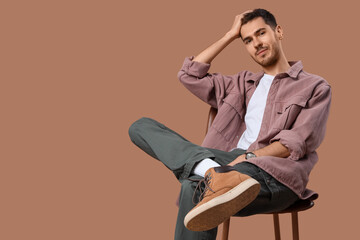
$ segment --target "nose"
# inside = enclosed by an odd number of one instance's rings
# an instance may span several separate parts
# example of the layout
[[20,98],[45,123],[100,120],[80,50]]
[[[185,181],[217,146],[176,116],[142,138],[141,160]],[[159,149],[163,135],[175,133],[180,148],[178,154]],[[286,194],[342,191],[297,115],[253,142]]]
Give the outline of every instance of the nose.
[[262,43],[258,38],[254,38],[253,41],[253,45],[255,49],[259,49],[262,45]]

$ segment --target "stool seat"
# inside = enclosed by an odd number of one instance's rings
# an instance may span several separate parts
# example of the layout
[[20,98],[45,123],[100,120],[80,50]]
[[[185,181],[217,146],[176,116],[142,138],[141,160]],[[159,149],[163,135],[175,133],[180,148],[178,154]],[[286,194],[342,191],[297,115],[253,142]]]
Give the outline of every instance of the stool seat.
[[[275,239],[276,240],[281,240],[280,231],[280,225],[279,214],[289,213],[291,214],[292,222],[292,226],[293,240],[299,240],[298,216],[298,212],[303,211],[304,211],[313,207],[314,205],[314,200],[318,198],[318,194],[314,194],[313,196],[308,199],[302,200],[301,199],[297,201],[285,209],[280,211],[267,213],[268,214],[272,214],[273,216]],[[230,218],[223,222],[223,227],[222,240],[228,240],[230,222]]]
[[270,214],[278,213],[279,214],[285,213],[298,212],[306,210],[312,208],[314,205],[314,200],[316,200],[318,198],[318,194],[314,194],[314,195],[307,199],[301,200],[303,199],[298,200],[287,208],[281,211],[269,213]]
[[[306,199],[308,200],[299,200],[297,201],[293,204],[287,208],[281,211],[275,213],[280,213],[278,214],[285,213],[290,213],[295,211],[298,212],[306,210],[312,208],[314,206],[314,202],[312,200]],[[273,214],[272,212],[271,214]]]

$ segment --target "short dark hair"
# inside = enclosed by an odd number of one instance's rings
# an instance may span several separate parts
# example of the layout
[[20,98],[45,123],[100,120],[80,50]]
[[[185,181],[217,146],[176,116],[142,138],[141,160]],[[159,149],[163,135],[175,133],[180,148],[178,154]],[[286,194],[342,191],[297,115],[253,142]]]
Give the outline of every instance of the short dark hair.
[[252,12],[246,13],[242,19],[241,26],[256,18],[261,17],[267,25],[269,25],[274,31],[277,25],[275,17],[268,11],[267,10],[258,8],[259,9],[254,9]]

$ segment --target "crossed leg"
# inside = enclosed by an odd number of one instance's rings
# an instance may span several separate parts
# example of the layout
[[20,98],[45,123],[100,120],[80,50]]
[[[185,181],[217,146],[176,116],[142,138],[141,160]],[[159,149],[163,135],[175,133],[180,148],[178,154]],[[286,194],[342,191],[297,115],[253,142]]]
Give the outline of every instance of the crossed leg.
[[[151,156],[160,161],[169,169],[170,169],[181,183],[181,190],[179,204],[179,209],[175,233],[175,239],[216,239],[217,228],[202,232],[197,232],[186,229],[183,222],[185,216],[195,205],[192,200],[197,183],[188,179],[199,179],[200,177],[191,173],[196,164],[206,158],[210,158],[222,165],[226,165],[245,152],[245,150],[237,149],[231,152],[227,152],[215,149],[205,148],[192,143],[180,135],[155,120],[148,118],[142,118],[130,125],[129,132],[130,137],[134,144]],[[260,168],[248,162],[243,162],[234,166],[237,171],[247,175],[257,180],[261,186],[260,192],[254,201],[240,211],[235,215],[244,216],[284,209],[295,201],[297,197],[294,193]],[[195,192],[197,198],[199,194]]]

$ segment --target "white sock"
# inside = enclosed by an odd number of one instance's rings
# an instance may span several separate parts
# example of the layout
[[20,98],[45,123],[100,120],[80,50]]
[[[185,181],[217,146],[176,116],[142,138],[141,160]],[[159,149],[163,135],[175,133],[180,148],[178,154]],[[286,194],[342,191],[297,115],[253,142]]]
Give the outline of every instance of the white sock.
[[216,162],[209,158],[205,158],[205,159],[201,161],[197,164],[193,170],[193,173],[200,176],[204,177],[207,170],[209,170],[211,168],[221,166]]

